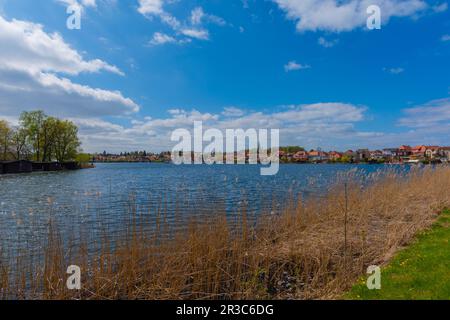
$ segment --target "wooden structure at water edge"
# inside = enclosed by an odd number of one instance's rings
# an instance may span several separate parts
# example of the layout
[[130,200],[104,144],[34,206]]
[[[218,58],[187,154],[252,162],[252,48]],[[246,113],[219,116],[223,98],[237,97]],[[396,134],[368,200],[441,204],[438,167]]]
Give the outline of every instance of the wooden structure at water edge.
[[46,172],[66,170],[76,170],[82,167],[76,162],[66,162],[62,163],[56,162],[34,162],[26,160],[20,160],[18,161],[8,161],[0,162],[0,174],[16,174],[21,173],[42,172]]
[[21,161],[14,161],[0,162],[0,173],[4,174],[13,173],[29,173],[33,171],[33,169],[32,162],[24,160],[19,160]]

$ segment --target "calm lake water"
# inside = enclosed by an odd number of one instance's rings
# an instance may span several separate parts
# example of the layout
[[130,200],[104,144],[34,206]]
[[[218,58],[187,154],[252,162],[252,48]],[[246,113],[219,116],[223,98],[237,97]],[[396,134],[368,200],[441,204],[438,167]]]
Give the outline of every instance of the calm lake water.
[[176,166],[171,164],[125,163],[99,164],[93,169],[65,172],[40,173],[0,176],[0,245],[3,252],[8,251],[39,249],[48,232],[49,221],[55,221],[64,234],[78,235],[84,233],[97,238],[105,228],[110,233],[122,232],[130,218],[130,212],[136,212],[150,227],[158,214],[163,214],[169,223],[182,223],[194,216],[209,216],[225,211],[231,219],[240,214],[239,208],[245,208],[248,215],[254,218],[265,212],[277,212],[285,206],[290,199],[294,199],[301,193],[304,197],[322,193],[341,173],[356,170],[365,175],[388,167],[379,165],[281,165],[280,172],[275,176],[260,176],[259,166],[240,166],[236,165],[224,166]]

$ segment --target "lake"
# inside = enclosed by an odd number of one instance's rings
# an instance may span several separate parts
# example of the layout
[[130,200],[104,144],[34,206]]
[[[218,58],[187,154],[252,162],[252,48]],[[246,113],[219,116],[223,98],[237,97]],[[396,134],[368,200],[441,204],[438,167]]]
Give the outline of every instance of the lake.
[[151,227],[158,215],[163,215],[168,223],[183,225],[192,217],[212,216],[219,213],[225,213],[232,219],[240,214],[243,207],[250,218],[255,219],[262,213],[277,213],[291,200],[295,200],[299,193],[304,197],[322,194],[338,175],[354,169],[365,175],[390,167],[381,165],[281,165],[279,173],[275,176],[261,176],[259,166],[245,165],[190,165],[176,166],[171,164],[137,163],[114,163],[106,164],[98,163],[96,168],[76,171],[38,173],[0,176],[0,243],[2,250],[10,253],[20,251],[24,254],[29,250],[41,248],[43,241],[48,233],[49,221],[56,222],[64,235],[74,235],[87,234],[95,239],[99,237],[101,230],[108,230],[108,234],[122,232],[130,218],[130,213],[136,213],[147,227]]

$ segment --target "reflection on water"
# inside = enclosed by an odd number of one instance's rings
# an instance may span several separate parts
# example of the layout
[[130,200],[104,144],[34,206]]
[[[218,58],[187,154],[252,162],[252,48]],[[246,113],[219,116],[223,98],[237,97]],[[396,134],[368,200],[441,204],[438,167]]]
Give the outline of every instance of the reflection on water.
[[157,216],[163,214],[165,219],[170,223],[175,221],[179,223],[192,217],[206,215],[211,216],[218,212],[226,212],[230,218],[239,214],[238,208],[245,208],[250,218],[255,218],[259,213],[276,211],[286,206],[287,201],[295,198],[301,193],[303,197],[313,193],[322,192],[334,181],[339,172],[356,169],[365,174],[384,168],[378,165],[282,165],[277,176],[260,176],[259,166],[177,166],[169,164],[125,164],[100,164],[94,169],[66,172],[38,173],[0,176],[0,245],[3,252],[16,253],[18,249],[23,254],[30,250],[39,249],[48,232],[49,221],[57,221],[60,230],[66,235],[76,235],[75,240],[83,233],[95,238],[104,230],[113,233],[122,231],[132,212],[137,212],[141,223],[150,226],[154,223]]

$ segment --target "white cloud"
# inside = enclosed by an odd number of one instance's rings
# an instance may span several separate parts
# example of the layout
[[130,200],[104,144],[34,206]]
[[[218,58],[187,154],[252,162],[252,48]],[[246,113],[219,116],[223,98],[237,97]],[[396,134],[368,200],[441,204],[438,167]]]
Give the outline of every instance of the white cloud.
[[225,107],[223,112],[222,113],[223,116],[228,117],[242,117],[245,113],[245,111],[239,108],[233,107]]
[[385,146],[397,146],[402,144],[417,145],[421,144],[430,145],[450,146],[450,142],[448,138],[450,135],[450,98],[444,98],[431,101],[421,105],[403,110],[404,116],[399,119],[398,125],[407,129],[406,131],[393,133],[388,133],[384,134],[381,140],[369,139],[366,141],[374,145]]
[[116,115],[116,116],[133,113],[139,110],[139,106],[129,98],[125,98],[120,92],[100,89],[74,83],[69,79],[59,77],[53,74],[45,73],[30,73],[25,71],[0,69],[0,95],[2,98],[0,102],[0,114],[12,116],[26,110],[41,109],[51,114],[62,116],[78,116],[82,117]]
[[195,7],[191,12],[189,22],[191,26],[186,26],[179,30],[180,33],[191,38],[202,40],[209,40],[209,31],[202,26],[207,23],[215,24],[221,26],[225,26],[226,22],[223,18],[210,14],[205,13],[202,7]]
[[[163,22],[170,26],[177,35],[183,35],[192,39],[205,40],[209,40],[209,31],[202,26],[205,24],[210,23],[222,26],[226,26],[226,22],[223,18],[211,14],[205,13],[202,7],[196,7],[190,12],[190,16],[188,20],[184,22],[181,22],[175,17],[163,9],[166,1],[160,0],[139,0],[139,6],[138,11],[145,16],[158,16],[161,20]],[[168,35],[157,32],[154,36],[152,44],[174,43],[177,42],[181,43],[190,42],[185,39],[179,40],[175,37],[177,36]]]
[[74,49],[70,47],[58,33],[49,34],[45,32],[43,26],[31,22],[16,20],[7,21],[0,15],[0,42],[2,46],[0,53],[0,115],[5,116],[17,116],[22,110],[41,109],[50,113],[61,116],[77,115],[81,117],[130,114],[139,110],[139,106],[132,100],[123,96],[120,92],[95,88],[75,83],[62,75],[76,76],[82,73],[93,73],[105,71],[120,75],[124,75],[118,68],[99,59],[86,60]]
[[202,8],[203,7],[198,7],[194,9],[193,9],[191,13],[191,24],[193,25],[197,25],[201,24],[203,17],[204,19],[205,14]]
[[107,145],[107,150],[115,152],[136,149],[144,149],[157,151],[170,150],[174,143],[170,141],[170,136],[173,130],[180,128],[192,130],[194,121],[202,121],[205,129],[214,127],[223,130],[227,129],[272,128],[281,130],[281,139],[283,144],[298,144],[311,147],[339,145],[345,144],[356,140],[361,141],[371,137],[380,136],[379,132],[358,132],[353,125],[363,120],[367,107],[341,103],[318,103],[309,105],[301,105],[285,107],[280,111],[270,113],[256,112],[251,112],[234,107],[226,107],[220,114],[203,113],[196,110],[173,109],[168,111],[169,116],[165,118],[153,118],[135,119],[129,128],[119,125],[109,123],[99,119],[77,120],[79,125],[86,151],[103,151]]
[[286,12],[287,18],[296,22],[296,27],[298,31],[315,31],[322,30],[334,32],[348,31],[365,26],[368,16],[365,10],[371,5],[378,5],[381,9],[383,21],[386,23],[393,17],[407,17],[412,16],[428,8],[427,2],[420,0],[350,0],[346,1],[334,0],[273,0],[282,10]]
[[186,28],[187,29],[182,29],[180,32],[184,35],[189,37],[201,40],[209,40],[209,32],[206,30],[202,29]]
[[59,2],[67,6],[76,6],[83,10],[88,7],[92,8],[96,8],[97,6],[96,0],[56,0]]
[[206,21],[210,23],[215,24],[219,26],[223,26],[227,25],[227,22],[222,18],[218,16],[214,15],[212,15],[208,14],[207,16],[206,14]]
[[210,14],[205,13],[202,7],[195,7],[191,12],[190,22],[193,26],[197,25],[201,25],[203,22],[216,24],[217,25],[222,26],[226,25],[226,21],[222,18],[218,16]]
[[92,98],[97,101],[102,102],[108,103],[112,102],[116,102],[128,108],[128,112],[139,112],[139,106],[130,99],[122,96],[120,92],[116,91],[112,91],[90,88],[92,87],[76,84],[68,79],[63,78],[59,78],[53,74],[49,74],[41,73],[38,80],[44,87],[57,89],[58,90],[62,90],[66,93],[70,95],[75,94],[84,97]]
[[180,28],[181,24],[178,20],[178,19],[171,15],[166,13],[164,13],[160,15],[161,21],[165,23],[171,27],[172,29],[176,30]]
[[269,112],[253,112],[234,107],[226,107],[219,113],[205,113],[195,110],[173,109],[168,111],[168,117],[156,118],[146,117],[142,119],[134,119],[129,127],[115,124],[99,119],[74,119],[80,127],[80,132],[86,150],[90,152],[107,150],[113,152],[129,151],[135,149],[143,149],[155,151],[170,150],[175,143],[170,141],[170,136],[173,130],[183,128],[192,132],[194,121],[203,121],[204,129],[211,128],[217,128],[221,130],[242,128],[243,129],[255,128],[280,129],[281,145],[299,145],[309,148],[323,147],[325,149],[335,149],[342,150],[366,147],[373,149],[408,144],[428,144],[447,145],[450,132],[450,99],[440,99],[428,103],[424,105],[404,110],[405,115],[398,123],[409,130],[398,132],[360,131],[355,127],[366,120],[367,107],[344,103],[321,103],[302,105],[285,106],[277,111]]
[[170,43],[175,43],[178,41],[173,37],[159,32],[155,32],[152,39],[150,42],[150,44],[155,45],[160,45]]
[[5,120],[11,126],[19,126],[20,123],[19,118],[20,117],[14,116],[8,116],[0,115],[0,120]]
[[318,40],[318,44],[325,48],[330,48],[334,46],[338,43],[338,41],[337,39],[333,40],[328,40],[323,37],[320,37]]
[[295,61],[290,61],[284,66],[285,72],[295,71],[305,69],[307,69],[312,68],[308,65],[304,65],[300,64]]
[[145,16],[156,16],[160,18],[163,23],[165,23],[174,29],[178,29],[181,24],[178,19],[173,16],[165,11],[163,7],[164,7],[165,1],[161,0],[139,0],[138,12]]
[[441,41],[445,42],[450,41],[450,34],[445,34],[447,35],[443,35],[441,38]]
[[82,56],[68,45],[58,33],[49,34],[44,31],[42,25],[30,22],[17,20],[7,21],[0,15],[0,43],[2,43],[2,49],[0,52],[0,68],[17,69],[24,71],[40,72],[38,71],[64,73],[72,75],[77,75],[82,72],[98,72],[103,70],[115,73],[120,75],[124,74],[116,67],[98,59],[90,60],[84,60]]
[[416,128],[446,127],[450,130],[450,98],[440,99],[431,101],[423,105],[410,108],[404,110],[405,116],[399,120],[399,125]]
[[145,15],[150,14],[155,15],[159,15],[163,13],[164,12],[163,7],[163,0],[139,0],[139,6],[138,10],[141,14]]
[[400,67],[395,67],[397,68],[383,68],[383,72],[384,71],[391,74],[397,75],[403,73],[405,70],[404,69]]
[[96,0],[82,0],[82,4],[85,6],[96,7]]

